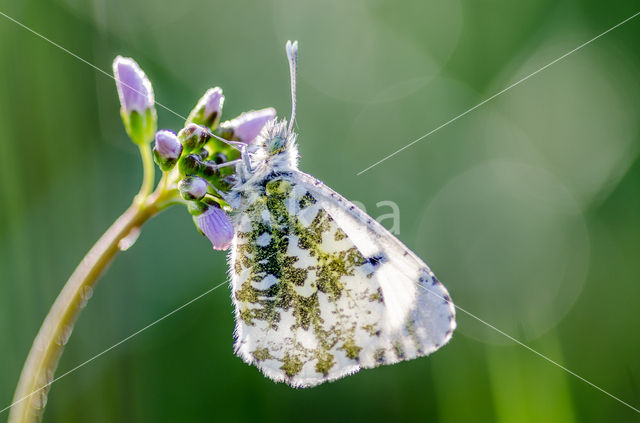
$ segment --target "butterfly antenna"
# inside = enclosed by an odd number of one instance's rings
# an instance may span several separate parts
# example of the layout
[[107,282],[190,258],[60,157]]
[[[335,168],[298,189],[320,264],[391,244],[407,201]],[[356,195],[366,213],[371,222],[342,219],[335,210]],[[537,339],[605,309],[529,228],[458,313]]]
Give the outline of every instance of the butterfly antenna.
[[298,42],[296,41],[292,42],[287,40],[286,49],[290,69],[291,83],[292,109],[290,121],[289,120],[288,132],[291,133],[293,125],[295,119],[296,107],[296,75],[298,56]]

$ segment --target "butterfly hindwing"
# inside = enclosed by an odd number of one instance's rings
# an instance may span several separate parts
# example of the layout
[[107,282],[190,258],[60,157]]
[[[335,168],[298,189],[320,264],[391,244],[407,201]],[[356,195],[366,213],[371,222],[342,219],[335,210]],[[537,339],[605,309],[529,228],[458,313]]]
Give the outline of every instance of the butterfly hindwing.
[[[446,289],[437,279],[428,266],[383,226],[353,204],[314,178],[301,172],[297,172],[297,178],[318,200],[324,204],[324,208],[357,246],[363,255],[375,258],[378,263],[376,270],[372,277],[380,288],[385,303],[384,314],[381,321],[382,331],[380,338],[372,340],[375,347],[376,364],[388,364],[429,354],[448,342],[456,326],[455,317],[455,308]],[[372,367],[369,357],[361,357],[361,367]],[[384,349],[384,355],[380,349]]]
[[268,178],[235,217],[236,236],[230,258],[233,300],[236,308],[236,352],[247,362],[255,365],[275,381],[285,381],[294,386],[311,386],[356,372],[361,368],[391,363],[428,354],[447,342],[455,326],[454,310],[446,291],[426,265],[377,222],[342,197],[310,176],[297,170]]

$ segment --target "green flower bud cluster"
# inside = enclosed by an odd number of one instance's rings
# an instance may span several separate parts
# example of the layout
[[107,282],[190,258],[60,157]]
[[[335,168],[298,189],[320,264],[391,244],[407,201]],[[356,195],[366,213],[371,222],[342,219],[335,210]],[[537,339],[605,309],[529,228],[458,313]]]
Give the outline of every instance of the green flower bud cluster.
[[179,186],[186,189],[179,189],[184,200],[197,201],[202,199],[197,189],[193,195],[185,187],[194,187],[193,181],[202,181],[197,183],[198,188],[204,183],[209,187],[209,194],[222,200],[218,193],[227,191],[232,187],[226,179],[236,171],[232,161],[240,158],[240,154],[234,147],[215,137],[211,129],[194,123],[189,123],[177,133],[177,138],[183,148],[177,163],[176,170],[181,182]]
[[[144,181],[138,198],[143,199],[151,193],[154,176],[151,156],[163,173],[159,189],[174,201],[179,199],[178,194],[187,205],[198,230],[210,240],[214,249],[221,250],[228,249],[233,238],[233,225],[227,212],[231,209],[224,199],[233,184],[236,163],[240,160],[240,150],[253,142],[267,122],[275,117],[275,109],[268,108],[244,113],[233,119],[221,123],[224,94],[219,87],[209,89],[188,116],[184,126],[177,134],[167,130],[157,131],[157,117],[153,89],[147,76],[133,59],[118,56],[113,62],[114,76],[120,100],[121,114],[125,128],[130,137],[140,148],[144,169]],[[149,144],[155,137],[155,141],[152,150]]]
[[265,124],[275,116],[275,111],[271,108],[248,112],[228,121],[220,122],[224,98],[221,88],[217,87],[208,90],[191,112],[184,126],[177,134],[164,130],[158,131],[153,152],[154,161],[170,179],[176,181],[178,191],[183,199],[188,202],[189,210],[194,217],[210,211],[211,207],[228,208],[223,198],[225,193],[231,189],[233,175],[235,171],[235,164],[240,158],[239,150],[242,144],[250,144],[257,136]]

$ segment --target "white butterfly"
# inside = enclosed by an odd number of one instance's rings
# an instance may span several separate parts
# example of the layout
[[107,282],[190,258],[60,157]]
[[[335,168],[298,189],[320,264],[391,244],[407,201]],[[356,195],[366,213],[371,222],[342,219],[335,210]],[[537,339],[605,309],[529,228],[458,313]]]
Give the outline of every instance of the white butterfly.
[[237,181],[226,198],[236,212],[233,217],[236,234],[229,257],[232,291],[236,317],[236,352],[247,363],[255,365],[268,377],[298,387],[309,387],[369,368],[430,354],[449,341],[456,326],[454,307],[445,288],[436,278],[427,265],[375,220],[318,180],[298,170],[296,136],[292,129],[295,113],[295,74],[297,59],[297,43],[287,42],[287,51],[291,70],[293,109],[290,123],[273,121],[267,125],[252,146],[245,150],[236,169]]

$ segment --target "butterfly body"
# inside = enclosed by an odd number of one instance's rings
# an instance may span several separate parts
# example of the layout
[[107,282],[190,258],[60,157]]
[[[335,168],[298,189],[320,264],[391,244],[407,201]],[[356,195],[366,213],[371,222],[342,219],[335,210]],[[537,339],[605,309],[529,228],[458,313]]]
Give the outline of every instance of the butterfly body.
[[449,340],[456,325],[454,308],[446,290],[426,265],[380,224],[347,200],[313,177],[298,170],[295,134],[282,122],[273,121],[267,125],[250,151],[245,152],[236,170],[238,180],[226,199],[237,213],[233,216],[236,235],[229,256],[232,293],[236,316],[236,352],[245,362],[255,365],[270,378],[298,387],[312,386],[381,364],[389,364],[429,354]]

